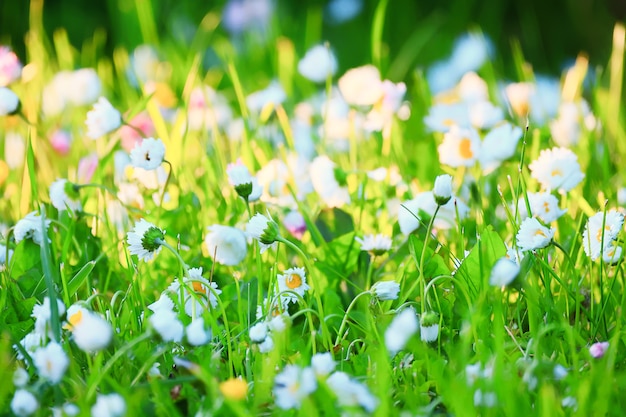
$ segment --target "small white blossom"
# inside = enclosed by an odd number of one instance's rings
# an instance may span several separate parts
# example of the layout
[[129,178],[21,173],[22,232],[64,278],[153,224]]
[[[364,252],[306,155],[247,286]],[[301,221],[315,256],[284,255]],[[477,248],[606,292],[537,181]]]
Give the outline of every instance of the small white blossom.
[[40,376],[48,380],[53,384],[58,384],[63,377],[69,365],[69,359],[66,353],[58,343],[54,342],[50,342],[47,346],[38,349],[33,356],[33,362]]
[[516,237],[518,248],[522,251],[534,250],[544,248],[550,244],[555,232],[553,228],[549,229],[541,224],[536,218],[527,218],[522,223]]
[[133,166],[147,170],[156,170],[163,162],[165,151],[165,147],[161,139],[148,138],[144,138],[140,144],[138,144],[131,150],[130,155],[131,162]]
[[98,394],[96,402],[91,409],[91,417],[122,417],[126,412],[126,404],[122,396],[116,393],[105,395]]
[[94,107],[87,114],[86,124],[87,126],[87,136],[94,140],[104,135],[112,132],[121,126],[121,115],[119,111],[113,107],[109,101],[105,97],[100,97]]
[[405,347],[408,340],[418,331],[418,322],[416,312],[411,308],[406,308],[396,315],[385,332],[385,344],[388,351],[393,356]]
[[317,382],[314,371],[310,368],[301,368],[296,365],[287,365],[282,372],[275,377],[273,390],[277,406],[282,409],[299,409],[303,399],[316,390],[317,386]]
[[232,266],[237,265],[243,261],[247,254],[247,245],[245,235],[241,230],[233,227],[218,225],[211,225],[206,228],[210,231],[205,237],[205,243],[209,255],[217,262],[223,265]]
[[11,409],[13,413],[19,417],[25,417],[29,416],[33,414],[37,411],[39,407],[39,403],[36,397],[30,392],[24,389],[17,389],[11,401]]
[[505,257],[498,260],[493,267],[491,273],[489,281],[490,285],[498,287],[502,287],[508,285],[516,278],[520,271],[520,266],[516,262]]
[[148,261],[153,259],[158,254],[162,248],[161,240],[162,241],[166,232],[144,219],[142,219],[136,223],[133,231],[127,232],[128,249],[131,255],[137,255],[140,260]]

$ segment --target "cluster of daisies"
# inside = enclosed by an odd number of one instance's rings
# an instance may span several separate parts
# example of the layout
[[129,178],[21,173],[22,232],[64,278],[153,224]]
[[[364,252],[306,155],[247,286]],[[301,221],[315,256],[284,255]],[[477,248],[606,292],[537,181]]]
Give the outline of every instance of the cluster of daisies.
[[[520,141],[526,132],[513,119],[548,127],[556,147],[545,149],[527,167],[534,182],[518,200],[501,208],[516,230],[508,239],[507,255],[494,264],[489,281],[493,287],[507,287],[519,274],[523,256],[549,246],[555,239],[554,223],[568,211],[560,204],[585,179],[577,155],[571,149],[585,135],[601,129],[585,100],[551,80],[539,77],[533,82],[504,84],[499,98],[489,92],[488,84],[476,72],[491,53],[483,38],[472,35],[461,40],[449,60],[438,63],[427,73],[434,101],[423,121],[438,144],[439,162],[448,173],[434,177],[432,190],[419,190],[404,180],[395,166],[364,172],[345,171],[336,161],[354,146],[379,132],[386,144],[397,122],[411,117],[410,105],[405,101],[406,85],[385,79],[371,64],[348,70],[333,84],[339,62],[329,45],[316,45],[306,52],[296,66],[300,75],[318,87],[319,92],[296,104],[284,127],[286,92],[277,79],[245,98],[245,111],[238,117],[225,95],[205,84],[192,89],[181,106],[160,69],[165,63],[151,46],[141,46],[132,53],[127,81],[152,99],[165,126],[215,139],[225,135],[231,143],[248,144],[250,132],[276,149],[287,143],[289,152],[268,161],[254,174],[241,158],[230,162],[221,176],[230,187],[218,187],[225,197],[238,196],[248,208],[249,218],[207,225],[203,241],[208,256],[220,267],[233,268],[268,251],[276,253],[279,243],[295,252],[292,266],[271,277],[258,302],[254,319],[239,336],[225,335],[262,356],[276,350],[276,339],[292,325],[292,316],[298,308],[312,327],[311,309],[325,318],[321,296],[305,253],[298,244],[309,230],[300,204],[313,194],[324,208],[349,208],[356,195],[348,180],[364,178],[393,187],[396,195],[384,203],[393,221],[397,221],[403,242],[419,228],[426,228],[426,239],[440,238],[470,217],[468,183],[496,172],[507,162],[518,164]],[[221,290],[211,274],[186,264],[178,250],[167,242],[165,230],[144,218],[152,207],[162,210],[164,203],[177,201],[169,187],[173,168],[167,160],[165,143],[156,136],[155,120],[149,112],[123,113],[103,95],[102,83],[94,69],[84,68],[56,73],[41,93],[41,119],[55,126],[46,134],[51,150],[62,157],[79,148],[69,125],[68,109],[86,108],[84,135],[100,145],[79,160],[75,178],[58,178],[49,185],[50,206],[77,219],[93,200],[86,190],[91,187],[106,188],[106,217],[117,229],[129,252],[140,262],[151,262],[164,247],[178,259],[181,272],[148,307],[147,318],[141,317],[144,334],[170,346],[175,353],[178,346],[193,348],[213,344],[215,326],[227,325]],[[374,412],[379,402],[364,381],[338,370],[331,351],[349,334],[348,313],[359,297],[368,296],[381,303],[392,318],[384,333],[384,350],[394,359],[418,332],[423,343],[438,342],[443,318],[426,303],[429,288],[424,266],[424,248],[418,270],[423,298],[420,313],[404,302],[413,295],[402,280],[369,280],[348,306],[334,344],[324,318],[310,333],[320,332],[327,352],[314,354],[308,367],[287,363],[276,375],[272,386],[277,408],[296,409],[322,385],[334,392],[338,406]],[[89,356],[116,344],[110,311],[94,312],[84,300],[67,307],[59,298],[48,297],[33,309],[34,327],[14,348],[22,366],[15,372],[14,383],[17,388],[10,407],[17,416],[32,415],[49,388],[61,383],[72,359],[67,353],[75,346]],[[625,216],[618,210],[603,210],[587,219],[581,243],[589,258],[615,265],[623,256],[619,240]],[[37,68],[24,67],[10,50],[0,47],[0,116],[17,115],[27,118],[21,107],[19,81],[27,84]],[[34,211],[16,221],[0,250],[0,263],[10,265],[15,246],[28,239],[38,245],[53,242],[49,235],[55,232],[45,212]],[[495,395],[485,388],[493,370],[477,364],[466,369],[469,385],[475,388],[474,403],[490,407],[495,404]],[[357,244],[374,259],[392,250],[394,243],[391,235],[358,231]],[[90,407],[93,416],[122,416],[127,409],[122,395],[99,393]],[[4,134],[7,169],[19,169],[25,158],[25,140],[17,130]],[[113,166],[113,189],[91,182],[103,158],[102,149],[110,153]],[[220,386],[225,396],[246,398],[247,382],[235,377]],[[72,402],[55,407],[54,414],[77,415],[81,410]],[[600,358],[609,347],[605,341],[590,345],[590,356]],[[264,16],[264,9],[249,13],[251,23]],[[395,310],[390,307],[397,299],[404,301]],[[289,232],[289,239],[281,235],[281,226]],[[150,193],[152,202],[143,199]]]

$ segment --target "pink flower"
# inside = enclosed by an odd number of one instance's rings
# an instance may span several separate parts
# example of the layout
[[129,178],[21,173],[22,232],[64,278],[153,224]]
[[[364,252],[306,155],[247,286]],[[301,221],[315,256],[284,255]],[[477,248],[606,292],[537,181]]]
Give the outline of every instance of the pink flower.
[[[129,124],[135,128],[125,125],[120,128],[119,132],[121,139],[121,144],[123,149],[130,153],[130,152],[136,145],[140,145],[143,138],[153,136],[155,132],[154,124],[148,114],[144,113],[140,113],[132,119]],[[141,136],[138,131],[144,132]]]
[[90,181],[98,165],[99,159],[97,154],[93,153],[85,157],[81,158],[78,165],[78,182],[82,184],[87,183]]
[[15,53],[10,50],[10,48],[2,46],[4,47],[0,47],[0,86],[4,87],[19,79],[21,75],[22,65],[19,60]]
[[302,239],[303,235],[307,228],[303,216],[299,212],[294,210],[289,212],[283,219],[283,223],[286,229],[298,240]]
[[55,152],[61,155],[66,155],[69,151],[71,147],[72,140],[71,136],[69,132],[64,130],[56,130],[50,137],[50,141],[51,145]]
[[592,344],[589,349],[589,352],[591,356],[597,359],[603,357],[608,349],[609,347],[609,342],[599,342]]

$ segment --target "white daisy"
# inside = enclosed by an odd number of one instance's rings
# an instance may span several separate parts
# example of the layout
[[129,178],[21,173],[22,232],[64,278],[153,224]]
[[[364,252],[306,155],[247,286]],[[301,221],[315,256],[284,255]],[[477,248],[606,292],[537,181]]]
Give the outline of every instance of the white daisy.
[[566,148],[555,148],[549,149],[545,149],[541,151],[539,157],[529,165],[531,176],[535,179],[548,191],[555,190],[564,193],[574,188],[583,180],[585,176],[581,171],[577,156],[570,150]]
[[33,361],[39,375],[48,380],[54,385],[59,383],[63,377],[69,365],[69,359],[66,353],[58,343],[54,342],[50,342],[46,347],[38,348],[33,357]]
[[431,311],[423,314],[420,320],[420,339],[425,342],[429,343],[437,340],[439,335],[439,318],[437,314]]
[[[42,221],[41,216],[37,215],[37,211],[33,211],[17,222],[14,228],[14,236],[16,244],[25,239],[31,238],[33,242],[39,245],[43,242],[43,237],[47,238],[47,230],[51,221],[47,219],[45,221],[45,225]],[[47,241],[50,241],[49,237]]]
[[122,121],[120,112],[112,106],[110,102],[105,97],[100,97],[91,110],[87,114],[86,124],[87,126],[87,136],[94,140],[104,135],[112,132],[121,126]]
[[[527,195],[532,217],[536,217],[545,223],[551,223],[561,217],[567,210],[560,209],[558,200],[555,196],[548,192],[533,193],[529,192]],[[525,198],[521,197],[518,202],[518,210],[521,218],[525,219],[528,215]]]
[[91,409],[91,417],[122,417],[126,412],[126,404],[123,397],[116,393],[106,395],[98,394],[96,402]]
[[463,166],[470,167],[474,165],[480,156],[481,148],[481,142],[478,133],[472,128],[462,129],[456,126],[452,126],[448,132],[444,134],[443,142],[438,146],[439,162],[452,167],[458,167]]
[[408,341],[418,329],[418,322],[416,312],[411,308],[405,308],[399,314],[398,312],[385,332],[385,345],[391,356],[395,356],[400,350],[404,349]]
[[206,228],[210,231],[205,237],[205,244],[208,250],[209,256],[213,258],[217,262],[223,265],[232,266],[239,264],[244,260],[247,254],[247,246],[245,234],[240,230],[234,227],[218,225],[211,225]]
[[552,228],[549,229],[541,224],[536,218],[527,218],[522,223],[516,236],[518,249],[522,251],[534,250],[544,248],[550,244],[555,232]]
[[583,235],[583,247],[586,253],[592,260],[596,260],[604,252],[611,252],[614,256],[617,249],[611,250],[614,245],[613,243],[617,238],[622,228],[624,221],[624,214],[615,210],[611,210],[605,213],[603,212],[598,212],[588,220]]
[[298,63],[297,68],[299,73],[304,77],[316,83],[323,83],[328,77],[332,77],[336,72],[338,67],[337,60],[331,49],[323,45],[315,45],[307,51],[305,55]]
[[356,237],[355,240],[361,244],[361,250],[372,253],[374,255],[381,255],[390,250],[392,245],[392,241],[391,238],[383,234],[377,234],[375,235],[366,235],[362,238]]
[[452,195],[452,177],[447,174],[436,176],[433,188],[433,195],[435,200],[438,205],[444,205],[451,199]]
[[489,284],[493,286],[499,287],[503,287],[509,284],[516,278],[520,271],[520,266],[514,261],[505,257],[499,259],[493,266],[489,280]]
[[382,301],[389,300],[394,300],[398,298],[398,294],[400,290],[400,284],[395,281],[379,281],[374,284],[370,290],[371,293],[377,298]]
[[65,179],[59,179],[51,184],[49,191],[51,203],[57,210],[62,211],[66,210],[68,208],[73,211],[81,211],[82,207],[78,190],[78,187],[74,184]]
[[212,338],[212,334],[210,329],[205,329],[204,323],[204,319],[201,317],[196,317],[186,328],[186,337],[188,342],[193,346],[201,346],[206,344]]
[[328,352],[324,353],[316,353],[311,359],[311,366],[315,373],[319,377],[324,377],[330,374],[335,370],[336,364],[332,357],[331,353]]
[[261,248],[261,253],[271,247],[276,247],[277,243],[277,240],[280,236],[278,229],[278,226],[275,221],[257,212],[247,223],[246,232],[248,236],[258,241]]
[[134,167],[149,170],[156,170],[163,162],[165,151],[165,147],[161,139],[148,138],[144,138],[141,143],[135,146],[130,153],[131,163]]
[[127,233],[128,249],[131,255],[137,255],[140,260],[148,261],[153,259],[160,251],[162,247],[162,242],[164,238],[165,231],[157,227],[144,219],[142,219],[136,223],[133,231]]
[[289,290],[289,292],[280,295],[295,304],[299,299],[291,292],[294,292],[302,297],[304,297],[305,292],[310,288],[306,281],[305,271],[304,268],[299,268],[296,267],[285,270],[282,274],[277,274],[277,277],[279,292],[282,293]]
[[[428,221],[421,218],[423,213],[432,216],[437,208],[437,204],[432,191],[427,191],[417,194],[414,199],[403,202],[398,213],[398,222],[402,233],[406,235],[417,229],[423,221],[426,225]],[[463,201],[458,198],[453,196],[446,204],[439,207],[434,223],[434,227],[438,229],[446,230],[457,226],[457,212],[458,214],[458,221],[463,221],[469,215],[469,208]]]
[[0,116],[11,115],[17,112],[19,107],[20,101],[17,95],[11,90],[5,87],[0,87]]
[[439,103],[430,107],[428,115],[424,118],[424,122],[430,131],[446,133],[454,126],[461,128],[470,128],[471,126],[468,108],[465,103]]
[[380,99],[383,94],[383,89],[379,71],[374,65],[366,65],[360,67],[354,68],[347,71],[338,81],[338,86],[342,96],[348,104],[359,106],[367,106],[375,104]]
[[167,342],[172,341],[178,343],[181,341],[184,333],[184,329],[183,325],[179,320],[175,312],[164,309],[158,309],[149,319],[149,321],[152,326],[159,335],[163,341]]
[[340,406],[361,406],[368,412],[373,412],[376,408],[378,404],[378,399],[371,394],[369,390],[365,385],[350,378],[346,373],[340,371],[336,371],[325,381],[333,391],[337,397],[338,402]]
[[25,417],[29,416],[33,414],[37,411],[39,407],[39,403],[36,397],[30,392],[24,389],[17,389],[11,401],[10,407],[12,411],[16,416],[21,417]]
[[275,377],[274,382],[274,387],[273,391],[276,401],[276,405],[282,409],[299,409],[303,399],[316,390],[317,386],[317,382],[314,371],[310,368],[301,368],[296,365],[287,365],[282,372]]
[[337,165],[326,156],[318,156],[310,163],[309,171],[312,184],[315,191],[328,207],[341,207],[350,203],[350,197],[346,184],[346,174],[336,166]]

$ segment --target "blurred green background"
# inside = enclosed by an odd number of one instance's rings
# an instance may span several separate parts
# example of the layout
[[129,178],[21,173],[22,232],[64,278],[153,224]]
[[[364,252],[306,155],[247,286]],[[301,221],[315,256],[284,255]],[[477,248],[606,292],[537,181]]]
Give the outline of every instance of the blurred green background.
[[[587,52],[592,64],[605,65],[610,53],[613,27],[616,21],[623,21],[626,16],[626,0],[439,0],[388,0],[383,37],[385,50],[391,59],[407,47],[407,43],[425,42],[423,46],[410,55],[410,66],[424,66],[449,54],[455,37],[469,29],[478,27],[493,40],[504,71],[512,70],[513,63],[509,64],[512,39],[518,39],[525,57],[538,72],[556,73],[581,51]],[[87,40],[92,38],[96,29],[103,29],[106,34],[104,53],[111,55],[115,46],[134,47],[146,41],[142,35],[139,16],[152,16],[156,33],[160,41],[166,40],[183,49],[188,47],[195,28],[207,13],[213,12],[218,17],[226,1],[172,0],[112,0],[92,1],[70,0],[36,0],[33,4],[43,4],[45,31],[50,35],[58,28],[65,28],[72,44],[78,48]],[[354,20],[338,25],[331,25],[323,19],[323,9],[327,2],[316,0],[278,0],[273,24],[275,33],[283,34],[293,40],[299,55],[311,41],[329,40],[340,58],[341,70],[372,61],[370,41],[373,20],[378,1],[364,0],[363,11]],[[27,0],[0,0],[0,42],[11,45],[21,58],[25,58],[24,38],[29,28],[29,10],[31,3]],[[220,24],[215,31],[226,36],[224,28]],[[309,39],[311,33],[318,34],[321,39]]]

